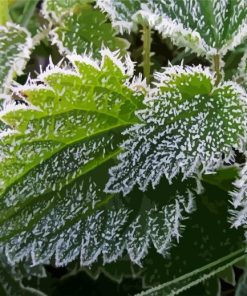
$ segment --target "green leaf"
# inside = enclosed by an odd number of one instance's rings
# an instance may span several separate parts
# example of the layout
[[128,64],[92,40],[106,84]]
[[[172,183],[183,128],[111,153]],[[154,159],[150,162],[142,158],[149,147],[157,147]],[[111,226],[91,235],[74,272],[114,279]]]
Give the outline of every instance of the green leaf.
[[98,0],[97,4],[101,9],[109,14],[113,22],[113,25],[120,27],[120,31],[133,29],[135,23],[143,19],[147,21],[151,26],[162,34],[164,38],[170,37],[175,44],[181,47],[186,47],[198,54],[210,57],[218,53],[223,56],[227,51],[232,49],[242,42],[247,35],[247,5],[245,0],[226,0],[215,1],[211,0],[205,1],[192,0],[168,1],[161,1],[157,0],[149,1],[134,1],[134,5],[131,0]]
[[17,25],[11,23],[7,23],[6,26],[0,26],[0,79],[0,93],[7,92],[13,79],[15,75],[20,75],[26,63],[30,56],[30,51],[32,47],[32,41],[29,32],[23,28]]
[[246,52],[247,46],[246,42],[242,42],[242,43],[232,50],[233,51],[228,52],[224,58],[224,79],[227,80],[236,80],[234,79],[238,71],[238,67],[240,62],[243,57],[244,53]]
[[0,257],[0,292],[2,296],[15,296],[28,295],[46,296],[42,292],[37,290],[33,288],[24,286],[22,282],[23,278],[33,276],[44,277],[45,273],[44,268],[40,266],[34,267],[30,267],[24,264],[19,264],[15,266],[10,266],[6,257],[1,250]]
[[[112,263],[101,267],[101,262],[95,263],[90,270],[95,270],[97,266],[105,270],[104,274],[108,274],[110,278],[114,278],[115,274],[122,272],[123,276],[141,277],[144,285],[143,289],[154,287],[163,283],[169,282],[184,275],[192,272],[205,266],[242,248],[244,249],[243,234],[243,229],[237,230],[230,228],[228,219],[229,197],[227,192],[210,184],[204,183],[205,190],[204,193],[196,198],[197,210],[190,215],[190,219],[184,221],[184,230],[177,246],[170,249],[170,253],[168,257],[163,258],[152,249],[149,250],[149,254],[145,257],[142,263],[142,268],[132,265],[127,269],[122,267],[121,261],[124,263],[127,258],[123,258],[120,262]],[[151,187],[144,194],[157,202],[164,200],[167,194],[169,187],[164,187],[163,180],[154,191]],[[206,295],[205,289],[203,284],[204,278],[200,276],[201,284],[196,287],[189,289],[185,295]],[[234,178],[231,179],[227,176],[226,188],[229,188]],[[180,183],[173,183],[172,188],[179,188]],[[222,277],[222,272],[214,276],[217,278]],[[239,266],[239,262],[233,265]]]
[[165,199],[166,203],[159,207],[148,199],[139,199],[137,206],[131,207],[133,198],[125,199],[109,195],[103,192],[108,176],[107,172],[112,160],[120,151],[119,142],[123,140],[120,131],[126,127],[139,122],[134,113],[142,106],[143,93],[137,90],[146,86],[139,79],[129,80],[133,73],[133,64],[128,59],[125,65],[110,50],[103,50],[101,66],[89,58],[75,55],[68,57],[73,65],[65,65],[65,68],[52,65],[36,79],[28,81],[26,85],[17,87],[15,93],[27,103],[15,105],[14,101],[6,102],[1,116],[2,120],[17,131],[5,132],[1,139],[0,183],[1,187],[0,210],[0,223],[1,227],[0,240],[11,264],[30,256],[34,265],[47,262],[55,253],[56,265],[63,266],[80,256],[81,265],[90,265],[102,253],[104,263],[116,260],[126,248],[131,260],[139,264],[147,252],[149,246],[152,242],[159,253],[166,255],[172,241],[179,239],[184,218],[194,209],[193,202],[194,194],[190,189],[191,180],[183,184]]
[[217,260],[190,273],[186,274],[171,281],[150,289],[146,291],[137,295],[143,295],[157,296],[161,295],[170,296],[177,295],[184,291],[213,276],[244,258],[244,249],[241,249]]
[[234,75],[234,79],[241,85],[246,89],[247,89],[247,53],[246,51],[242,58],[238,66],[238,68],[236,74]]
[[232,207],[230,211],[231,215],[230,222],[231,220],[232,224],[235,228],[240,228],[238,227],[243,226],[245,230],[245,234],[246,234],[246,230],[247,216],[247,205],[246,201],[247,197],[247,181],[246,177],[247,173],[247,165],[245,162],[245,165],[240,170],[238,179],[233,183],[235,187],[234,188],[231,192],[232,199],[231,204],[232,202]]
[[65,11],[68,11],[76,7],[77,6],[85,6],[91,2],[93,2],[93,0],[49,0],[45,0],[43,4],[43,8],[42,11],[45,16],[48,19],[51,15],[53,19],[54,18],[58,19]]
[[246,295],[247,285],[247,277],[246,270],[243,275],[241,277],[239,281],[237,286],[235,295],[238,296],[244,296]]
[[129,193],[136,184],[141,190],[145,190],[150,183],[155,187],[164,175],[170,182],[180,171],[186,177],[203,172],[213,172],[225,162],[234,160],[233,147],[242,151],[245,137],[246,121],[246,94],[237,84],[230,82],[225,82],[215,87],[213,75],[206,69],[202,69],[202,66],[192,67],[175,66],[166,68],[164,72],[156,74],[158,88],[147,95],[145,99],[146,109],[136,112],[142,123],[125,130],[127,139],[122,145],[124,152],[118,156],[119,164],[110,170],[111,177],[106,187],[106,191],[110,193],[121,192],[125,194]]
[[96,2],[98,7],[103,11],[107,13],[109,16],[114,27],[119,30],[120,33],[124,33],[126,31],[131,32],[129,31],[137,29],[137,25],[135,19],[135,15],[141,8],[141,4],[143,3],[147,3],[147,1],[133,0],[123,0],[125,1],[119,0],[115,1],[111,0],[109,1],[105,0],[101,1],[102,0],[97,0]]
[[[2,120],[16,130],[5,133],[1,141],[1,154],[2,160],[0,166],[2,216],[1,236],[2,240],[13,237],[13,244],[20,234],[23,238],[18,245],[12,244],[13,254],[19,250],[22,255],[13,255],[13,261],[18,261],[26,251],[21,245],[32,243],[37,250],[33,255],[42,261],[40,253],[42,249],[39,230],[47,234],[47,243],[52,245],[53,241],[48,239],[49,231],[55,233],[59,228],[63,228],[65,223],[71,224],[73,231],[82,231],[83,222],[77,219],[88,211],[88,223],[90,223],[89,214],[93,210],[108,203],[111,198],[102,192],[95,183],[104,185],[105,180],[97,180],[95,176],[99,175],[97,169],[109,161],[119,152],[118,143],[121,138],[118,134],[122,127],[138,122],[134,114],[142,99],[142,94],[132,91],[132,84],[124,85],[131,74],[116,56],[107,50],[103,50],[101,67],[87,57],[75,56],[69,57],[75,68],[69,69],[51,65],[48,70],[40,75],[37,82],[30,80],[27,84],[16,89],[16,93],[20,96],[26,96],[29,105],[15,105],[14,101],[6,102],[2,115]],[[37,236],[38,242],[34,240],[30,227]],[[54,250],[44,245],[44,249],[53,253]],[[102,214],[98,210],[93,219]],[[50,255],[45,253],[43,260]],[[54,244],[58,244],[60,240],[56,240]],[[108,169],[104,168],[105,176]],[[130,60],[128,66],[133,66]],[[8,250],[9,257],[12,252]]]
[[227,283],[233,286],[235,286],[236,282],[235,273],[233,267],[230,267],[226,269],[218,274],[218,277],[222,279]]
[[233,190],[233,187],[232,182],[237,179],[237,178],[239,174],[239,167],[235,164],[236,165],[228,166],[224,166],[215,172],[211,174],[207,174],[202,176],[202,181],[212,185],[216,186],[226,192]]
[[102,46],[105,46],[111,50],[120,50],[121,54],[126,54],[126,50],[129,45],[127,41],[116,36],[116,32],[112,27],[105,16],[101,11],[85,4],[89,1],[83,1],[75,1],[65,2],[61,1],[57,2],[45,1],[43,9],[43,13],[49,20],[52,15],[51,21],[55,26],[50,34],[52,42],[57,45],[61,54],[68,54],[75,53],[80,54],[92,52],[95,57],[100,57],[100,50]]

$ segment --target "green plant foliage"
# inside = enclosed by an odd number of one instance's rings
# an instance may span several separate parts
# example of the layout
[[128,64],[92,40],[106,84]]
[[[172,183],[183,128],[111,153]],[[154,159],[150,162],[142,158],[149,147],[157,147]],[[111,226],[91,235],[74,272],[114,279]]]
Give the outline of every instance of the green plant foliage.
[[[113,280],[118,282],[126,278],[142,278],[144,289],[154,287],[162,283],[170,283],[186,274],[186,284],[179,284],[183,281],[176,282],[176,289],[192,287],[197,283],[201,282],[200,287],[186,290],[187,295],[208,295],[200,290],[206,291],[210,288],[204,285],[205,279],[209,277],[214,282],[212,277],[215,271],[217,278],[229,278],[227,264],[229,261],[222,260],[220,267],[224,271],[218,273],[214,268],[210,269],[204,267],[232,253],[240,254],[241,259],[244,253],[243,230],[229,229],[228,215],[227,210],[229,206],[227,190],[231,190],[234,187],[230,183],[236,178],[237,172],[230,167],[218,171],[217,174],[208,176],[207,181],[203,183],[206,192],[196,198],[197,202],[197,210],[190,215],[190,219],[184,221],[185,228],[179,240],[179,244],[175,247],[171,248],[169,256],[162,258],[152,247],[144,260],[141,268],[130,264],[126,256],[118,261],[102,267],[101,261],[95,264],[86,271],[94,278],[98,278],[101,271]],[[155,197],[156,202],[165,199],[164,194],[169,189],[162,181],[155,190],[151,188],[144,193],[151,200]],[[222,182],[222,187],[217,189],[215,187],[215,181]],[[176,182],[170,188],[179,187],[182,185]],[[190,277],[191,274],[196,276]],[[171,288],[170,284],[167,289]],[[208,184],[210,179],[210,185]]]
[[100,57],[100,50],[103,44],[111,50],[120,50],[122,54],[125,54],[129,43],[125,40],[116,36],[116,32],[108,21],[105,16],[100,10],[93,8],[89,5],[85,5],[90,1],[81,1],[77,0],[68,2],[69,1],[48,1],[50,0],[44,2],[43,13],[47,19],[50,19],[52,23],[58,24],[50,33],[52,42],[57,45],[61,54],[68,54],[75,53],[80,54],[93,52],[94,57]]
[[247,53],[245,53],[242,58],[240,62],[237,70],[237,74],[235,74],[235,80],[240,84],[246,89],[247,89],[247,74],[246,76],[247,68]]
[[246,271],[242,276],[237,287],[235,295],[238,296],[245,296],[246,294],[247,286],[247,282]]
[[0,26],[0,93],[7,92],[13,79],[15,75],[20,75],[27,61],[30,57],[30,51],[32,46],[32,42],[29,32],[17,25],[11,23],[7,23],[6,26]]
[[0,259],[0,291],[1,295],[6,296],[34,295],[41,296],[45,296],[42,292],[33,288],[24,286],[22,282],[23,278],[27,277],[28,278],[32,276],[37,276],[35,277],[41,278],[46,276],[44,268],[42,266],[30,267],[30,263],[26,264],[21,263],[15,266],[10,266],[8,260],[1,250]]
[[57,18],[57,19],[66,11],[74,8],[77,6],[85,6],[89,3],[93,1],[91,0],[45,0],[43,4],[43,13],[48,15],[48,14],[52,15],[53,18]]
[[175,44],[182,47],[187,47],[200,55],[204,55],[210,57],[216,54],[224,55],[227,51],[232,49],[238,45],[247,35],[247,5],[245,0],[220,0],[199,1],[195,0],[167,1],[160,1],[156,0],[148,1],[134,1],[134,5],[130,0],[109,0],[98,0],[97,3],[102,10],[107,12],[110,16],[114,25],[120,28],[120,31],[126,30],[131,30],[134,26],[133,22],[137,22],[144,19],[148,22],[150,26],[159,31],[165,38],[170,37]]
[[137,24],[136,26],[137,20],[136,21],[135,18],[136,13],[141,9],[141,4],[143,3],[141,2],[146,3],[146,1],[142,1],[142,2],[138,0],[130,1],[132,0],[120,1],[114,1],[110,0],[110,1],[105,0],[107,1],[102,0],[104,1],[97,1],[97,6],[101,9],[108,14],[114,27],[116,27],[122,34],[125,30],[126,31],[130,32],[132,30],[136,30],[137,28]]
[[[2,139],[1,190],[2,213],[1,218],[1,240],[4,244],[9,260],[14,263],[32,254],[33,264],[45,263],[56,252],[56,265],[65,265],[80,255],[81,265],[90,265],[102,252],[105,263],[116,260],[126,247],[132,261],[138,263],[145,256],[151,240],[159,252],[165,255],[173,238],[179,239],[181,223],[186,212],[190,213],[193,209],[193,192],[185,188],[181,193],[175,192],[172,200],[159,209],[154,205],[144,207],[143,212],[132,211],[120,200],[114,202],[114,196],[107,195],[102,190],[107,179],[108,162],[120,152],[118,145],[120,138],[119,129],[139,122],[133,112],[141,106],[142,92],[135,91],[139,81],[125,82],[133,66],[129,60],[126,66],[107,50],[103,50],[101,67],[87,57],[73,56],[69,57],[75,68],[67,69],[56,66],[52,66],[39,76],[39,84],[35,81],[30,80],[27,85],[18,87],[15,92],[26,96],[25,100],[31,105],[14,105],[7,102],[1,117],[3,121],[15,129],[17,133],[5,133]],[[100,174],[106,176],[100,178]]]
[[[146,287],[155,287],[160,283],[165,283],[160,292],[157,289],[157,295],[177,295],[180,290],[185,290],[215,275],[222,278],[222,270],[225,271],[228,267],[238,262],[245,257],[245,252],[244,243],[242,239],[242,230],[229,229],[229,226],[227,210],[228,206],[227,193],[220,189],[215,190],[215,186],[205,184],[205,191],[197,202],[197,210],[192,214],[190,219],[185,224],[186,228],[180,241],[179,245],[171,250],[171,256],[166,259],[161,259],[154,253],[143,262],[144,271],[143,272]],[[189,289],[186,295],[197,295],[198,292],[194,294]]]
[[163,73],[156,74],[158,87],[145,98],[146,109],[137,112],[142,124],[135,125],[126,131],[127,139],[122,146],[125,151],[119,156],[120,164],[111,169],[111,177],[106,187],[107,192],[122,192],[127,195],[136,183],[141,190],[145,190],[150,182],[154,188],[158,183],[163,175],[170,181],[181,171],[185,178],[195,173],[213,171],[222,165],[222,153],[224,153],[224,162],[234,160],[233,152],[231,146],[241,150],[243,146],[242,142],[246,137],[245,133],[246,125],[246,94],[239,86],[233,83],[226,82],[214,87],[214,80],[212,74],[206,69],[200,67],[190,67],[175,66],[167,68]]
[[[100,279],[102,274],[119,283],[129,277],[137,279],[137,286],[124,294],[134,294],[143,288],[141,295],[205,295],[215,296],[224,291],[224,282],[234,285],[236,280],[233,266],[244,259],[244,237],[247,233],[247,166],[246,162],[247,124],[246,62],[247,12],[247,0],[168,0],[164,1],[96,0],[4,0],[2,5],[0,35],[0,257],[0,295],[45,295],[39,289],[54,296],[66,294],[66,278],[80,278],[79,274],[82,270],[95,279]],[[239,282],[237,293],[242,296],[247,279],[245,274]],[[44,265],[50,275],[45,280]],[[134,67],[137,62],[142,68]],[[106,291],[104,287],[96,292]],[[157,57],[152,61],[153,52]]]
[[229,255],[207,265],[202,268],[191,273],[183,275],[181,278],[177,278],[174,280],[146,291],[137,295],[147,295],[158,296],[165,295],[170,296],[177,295],[186,290],[206,279],[214,275],[244,258],[244,248],[242,250]]

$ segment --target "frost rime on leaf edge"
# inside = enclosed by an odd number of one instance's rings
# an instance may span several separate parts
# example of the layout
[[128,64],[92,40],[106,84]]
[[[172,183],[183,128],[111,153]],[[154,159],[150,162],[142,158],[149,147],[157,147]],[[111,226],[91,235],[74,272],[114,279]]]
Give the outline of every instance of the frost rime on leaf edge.
[[19,26],[19,25],[8,22],[5,26],[0,26],[0,31],[1,31],[7,35],[8,32],[11,32],[12,28],[13,30],[24,32],[26,35],[26,40],[25,44],[20,43],[18,46],[19,52],[20,53],[16,56],[15,56],[11,64],[11,66],[3,84],[5,91],[10,87],[14,74],[21,75],[27,61],[30,57],[31,50],[33,46],[33,42],[30,33],[24,28]]
[[[136,112],[142,123],[129,128],[124,132],[128,139],[122,144],[123,152],[118,156],[119,164],[110,169],[110,178],[105,189],[108,193],[122,192],[126,196],[137,183],[140,190],[145,191],[150,182],[154,188],[158,183],[163,174],[170,182],[181,171],[185,178],[204,172],[212,172],[224,163],[234,160],[234,154],[231,146],[244,152],[244,144],[246,140],[247,121],[244,115],[247,111],[247,97],[245,91],[240,86],[233,82],[225,82],[215,87],[213,74],[208,69],[204,69],[200,66],[192,67],[175,66],[166,69],[163,73],[156,73],[157,82],[155,83],[158,88],[150,91],[144,102],[148,108]],[[173,79],[187,76],[188,81],[193,77],[199,81],[205,79],[206,86],[209,82],[211,87],[205,95],[193,95],[193,99],[182,98],[174,83]],[[216,134],[207,130],[215,123],[221,123],[220,133]],[[183,114],[189,105],[196,110],[187,118]],[[169,87],[172,92],[167,91],[159,93],[159,87]],[[211,123],[210,117],[216,112],[215,122]],[[195,138],[183,138],[186,133]],[[178,139],[170,135],[172,129]],[[152,146],[156,146],[154,154],[150,150]],[[186,83],[184,82],[180,86],[182,90]],[[168,148],[162,150],[158,145]],[[222,151],[226,156],[222,160]],[[203,125],[197,124],[203,120]],[[215,139],[221,142],[215,144]],[[180,104],[186,109],[181,109]],[[127,167],[132,167],[131,172]],[[206,87],[202,85],[202,90]],[[193,125],[193,134],[191,129]],[[188,120],[192,120],[193,124]]]

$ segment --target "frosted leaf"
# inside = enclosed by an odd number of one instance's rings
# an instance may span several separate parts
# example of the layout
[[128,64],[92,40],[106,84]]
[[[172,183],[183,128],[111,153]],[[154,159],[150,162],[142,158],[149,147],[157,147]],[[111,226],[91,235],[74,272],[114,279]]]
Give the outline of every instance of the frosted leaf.
[[93,1],[91,0],[45,0],[43,4],[43,9],[42,11],[46,18],[50,18],[51,17],[56,18],[58,19],[61,14],[63,14],[64,11],[72,9],[76,7],[76,6],[85,5]]
[[146,3],[146,1],[134,0],[126,0],[122,1],[116,0],[118,1],[110,0],[97,0],[96,2],[98,7],[108,14],[114,27],[115,27],[122,33],[125,31],[131,32],[130,31],[135,29],[136,25],[135,21],[133,17],[141,8],[141,3]]
[[168,68],[162,73],[156,73],[158,89],[150,92],[145,99],[146,109],[136,112],[142,123],[132,126],[124,132],[127,139],[122,145],[124,151],[118,156],[119,164],[110,170],[111,177],[106,187],[106,192],[111,193],[121,192],[125,194],[129,193],[136,184],[143,192],[150,183],[155,187],[163,175],[170,181],[181,171],[185,178],[202,171],[214,171],[225,161],[233,160],[232,147],[241,150],[243,146],[243,142],[246,138],[246,93],[237,84],[230,82],[225,82],[215,87],[213,75],[206,69],[199,67],[187,67],[177,66]]
[[55,1],[45,0],[43,7],[43,15],[54,24],[55,28],[50,33],[50,37],[53,43],[57,45],[61,54],[69,54],[73,53],[82,54],[90,51],[96,57],[100,57],[100,50],[103,45],[113,50],[120,49],[124,55],[129,44],[127,41],[116,36],[117,32],[113,29],[111,25],[107,20],[106,16],[98,9],[94,9],[91,5],[87,4],[92,1],[77,0],[69,1]]
[[[4,192],[5,198],[0,200],[4,205],[11,206],[28,199],[50,191],[62,190],[63,185],[97,167],[115,156],[119,151],[118,143],[119,138],[115,136],[115,131],[123,129],[126,125],[130,125],[138,121],[133,112],[141,105],[143,96],[141,92],[136,92],[124,84],[129,77],[127,66],[118,59],[116,55],[105,49],[102,53],[103,57],[101,65],[97,69],[93,66],[95,62],[88,57],[74,56],[69,57],[75,66],[70,69],[64,69],[51,65],[37,80],[29,81],[26,85],[17,87],[14,91],[28,102],[31,106],[21,105],[17,108],[14,104],[7,104],[1,114],[1,119],[7,124],[18,130],[17,134],[8,133],[2,140],[0,144],[1,161],[0,166],[0,190]],[[95,80],[90,79],[92,72]]]
[[247,89],[247,53],[245,53],[242,58],[238,66],[237,72],[234,76],[234,80],[236,81],[246,89]]
[[238,0],[234,1],[228,0],[212,0],[208,1],[184,0],[178,3],[175,1],[164,1],[157,5],[154,12],[160,15],[159,20],[155,28],[165,36],[171,37],[174,43],[180,46],[185,46],[191,48],[194,52],[208,56],[218,53],[224,55],[227,51],[232,49],[242,42],[247,35],[247,4],[245,0]]
[[125,248],[126,245],[125,236],[121,234],[123,234],[124,230],[128,224],[129,214],[130,216],[130,211],[127,209],[123,209],[119,208],[121,209],[116,209],[115,211],[111,210],[108,215],[106,224],[107,226],[105,230],[104,237],[104,244],[102,249],[103,259],[105,263],[115,261],[121,256]]
[[178,1],[174,0],[162,1],[157,0],[147,1],[140,1],[118,0],[98,0],[97,5],[104,11],[108,13],[114,25],[120,28],[120,32],[127,30],[129,31],[134,28],[136,23],[144,20],[148,22],[151,27],[157,30],[162,34],[164,38],[170,37],[175,44],[182,47],[186,47],[194,51],[195,53],[209,57],[217,53],[224,55],[227,51],[232,49],[242,42],[247,37],[247,5],[245,0],[238,0],[234,1],[228,0],[210,0],[206,1],[188,0],[182,0]]
[[245,164],[245,165],[241,170],[239,176],[239,178],[234,182],[235,188],[235,190],[231,192],[232,200],[232,208],[230,211],[231,215],[230,222],[231,220],[233,226],[237,228],[241,226],[245,227],[246,229],[247,219],[247,164]]
[[23,278],[28,278],[32,276],[45,277],[45,272],[44,268],[40,266],[32,267],[29,266],[24,263],[21,263],[14,266],[10,266],[6,257],[3,253],[3,249],[0,249],[0,290],[2,296],[11,296],[28,295],[45,296],[42,292],[30,287],[25,287],[22,282]]
[[[131,80],[134,69],[133,63],[127,58],[125,62],[120,60],[117,54],[105,49],[101,51],[102,57],[101,64],[87,56],[72,55],[68,57],[71,63],[63,66],[50,64],[45,72],[41,73],[37,79],[29,79],[25,86],[17,86],[13,91],[24,100],[26,104],[15,105],[13,101],[6,101],[0,118],[13,129],[1,138],[0,149],[1,160],[0,165],[0,243],[4,250],[9,262],[13,265],[21,261],[31,259],[34,266],[47,263],[54,257],[57,266],[65,265],[79,257],[82,266],[89,266],[101,256],[105,264],[117,260],[126,249],[133,263],[141,264],[142,259],[146,254],[149,246],[153,244],[159,252],[165,256],[172,245],[180,237],[183,220],[192,207],[194,195],[185,190],[172,194],[161,207],[153,202],[140,208],[131,206],[131,202],[126,204],[119,195],[109,195],[103,191],[108,178],[107,173],[116,155],[120,153],[119,143],[123,141],[121,133],[126,127],[141,122],[134,113],[141,108],[146,85],[139,78]],[[135,87],[141,84],[141,88]]]
[[[31,256],[33,265],[48,263],[51,257],[55,255],[57,266],[62,266],[79,257],[82,266],[88,266],[95,262],[99,256],[103,256],[103,263],[109,263],[118,259],[126,249],[132,261],[140,265],[152,243],[160,254],[165,256],[169,253],[169,249],[179,238],[183,229],[183,221],[194,208],[194,193],[188,191],[183,196],[176,191],[171,200],[159,208],[155,203],[138,210],[113,197],[105,196],[100,188],[99,184],[93,183],[91,178],[87,180],[84,176],[65,186],[61,192],[55,192],[39,197],[39,199],[27,206],[16,214],[1,222],[1,241],[4,242],[5,251],[9,261],[13,264]],[[104,171],[100,171],[96,180],[107,172],[107,167]]]
[[6,26],[0,26],[0,92],[2,93],[7,92],[10,85],[15,74],[20,75],[26,63],[30,56],[30,51],[32,47],[32,41],[29,32],[25,29],[15,24],[7,23]]

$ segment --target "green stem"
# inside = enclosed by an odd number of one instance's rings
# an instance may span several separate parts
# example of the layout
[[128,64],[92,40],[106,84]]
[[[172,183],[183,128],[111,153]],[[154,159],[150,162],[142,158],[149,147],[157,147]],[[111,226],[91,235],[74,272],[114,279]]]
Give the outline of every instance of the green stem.
[[151,64],[150,60],[151,48],[151,30],[149,26],[147,25],[143,25],[143,34],[142,38],[143,44],[143,69],[144,75],[148,84],[150,83],[150,74]]
[[0,25],[5,25],[8,20],[9,16],[8,9],[8,0],[0,0]]
[[215,71],[216,75],[216,80],[215,84],[218,85],[222,78],[221,69],[221,58],[219,54],[217,54],[213,56],[213,70]]

